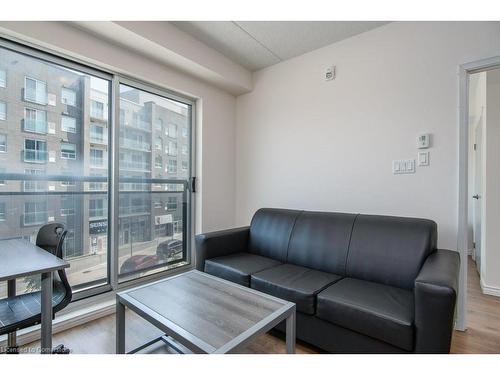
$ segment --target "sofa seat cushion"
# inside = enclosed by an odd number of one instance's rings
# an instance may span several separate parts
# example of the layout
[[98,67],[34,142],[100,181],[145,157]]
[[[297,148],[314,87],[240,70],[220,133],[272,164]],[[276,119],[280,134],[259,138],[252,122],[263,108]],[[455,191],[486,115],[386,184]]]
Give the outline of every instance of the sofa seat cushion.
[[317,309],[317,316],[322,319],[357,332],[380,340],[409,351],[413,350],[414,334],[414,300],[413,293],[407,290],[381,284],[350,278],[345,278],[327,288],[318,294]]
[[316,297],[319,292],[333,283],[341,279],[341,276],[329,273],[318,271],[304,267],[290,264],[284,264],[251,275],[251,287],[255,289],[274,296],[296,303],[297,311],[307,314],[315,315],[316,307]]
[[205,262],[205,267],[204,271],[212,275],[240,284],[249,287],[250,285],[250,275],[257,272],[280,265],[281,263],[273,259],[254,254],[241,252],[225,256],[208,259]]

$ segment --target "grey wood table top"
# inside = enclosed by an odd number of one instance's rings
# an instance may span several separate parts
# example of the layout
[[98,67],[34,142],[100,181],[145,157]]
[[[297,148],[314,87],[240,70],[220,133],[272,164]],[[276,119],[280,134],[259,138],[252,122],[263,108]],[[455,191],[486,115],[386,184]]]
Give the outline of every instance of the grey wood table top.
[[0,281],[4,281],[31,275],[49,272],[69,267],[69,263],[59,258],[40,248],[26,240],[18,239],[12,239],[8,240],[0,240]]
[[167,325],[178,327],[194,338],[206,343],[205,352],[213,352],[257,326],[271,320],[280,314],[295,308],[294,304],[195,270],[171,278],[159,281],[127,291],[118,293],[118,297],[127,305],[150,311],[167,321]]

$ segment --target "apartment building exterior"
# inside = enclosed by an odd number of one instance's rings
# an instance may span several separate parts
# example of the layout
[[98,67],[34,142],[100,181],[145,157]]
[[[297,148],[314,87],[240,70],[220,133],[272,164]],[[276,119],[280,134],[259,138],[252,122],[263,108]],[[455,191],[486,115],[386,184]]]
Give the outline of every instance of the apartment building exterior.
[[[90,264],[107,263],[108,208],[107,204],[109,145],[109,86],[93,82],[94,77],[50,64],[46,64],[7,50],[0,49],[0,238],[23,237],[33,239],[41,225],[50,222],[63,222],[69,227],[64,252],[66,258],[81,259],[83,269]],[[183,210],[182,192],[170,193],[178,189],[177,185],[156,185],[147,182],[152,178],[172,178],[187,177],[189,161],[188,112],[177,105],[159,105],[145,97],[138,89],[121,92],[119,142],[120,178],[143,179],[144,183],[120,182],[119,226],[119,245],[125,247],[133,243],[150,242],[165,238],[172,238],[182,232]],[[33,177],[12,179],[13,174]],[[85,256],[94,258],[90,263],[85,261]]]

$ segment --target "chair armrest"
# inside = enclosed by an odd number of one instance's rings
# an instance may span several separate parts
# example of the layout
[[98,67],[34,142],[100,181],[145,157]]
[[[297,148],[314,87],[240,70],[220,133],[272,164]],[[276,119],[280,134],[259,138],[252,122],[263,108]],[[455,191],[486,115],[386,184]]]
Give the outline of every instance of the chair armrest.
[[249,234],[249,226],[246,227],[236,228],[220,231],[196,235],[195,237],[196,247],[196,268],[201,271],[204,271],[205,260],[216,257],[227,255],[234,253],[247,251],[247,249]]
[[458,252],[447,250],[439,250],[428,256],[415,280],[414,294],[415,298],[415,328],[416,332],[415,353],[449,353],[453,328],[456,299],[458,291],[458,285],[460,262],[460,257]]

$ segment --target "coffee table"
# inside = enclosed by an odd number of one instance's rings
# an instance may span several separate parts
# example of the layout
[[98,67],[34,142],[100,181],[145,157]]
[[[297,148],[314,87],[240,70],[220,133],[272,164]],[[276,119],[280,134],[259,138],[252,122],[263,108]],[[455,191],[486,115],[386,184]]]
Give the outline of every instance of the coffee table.
[[295,304],[219,278],[199,271],[194,270],[118,293],[116,299],[116,353],[125,353],[125,308],[128,308],[161,330],[165,334],[129,352],[135,353],[158,341],[162,341],[179,353],[229,353],[243,347],[256,337],[268,331],[286,319],[286,353],[295,353],[295,330],[296,308]]

